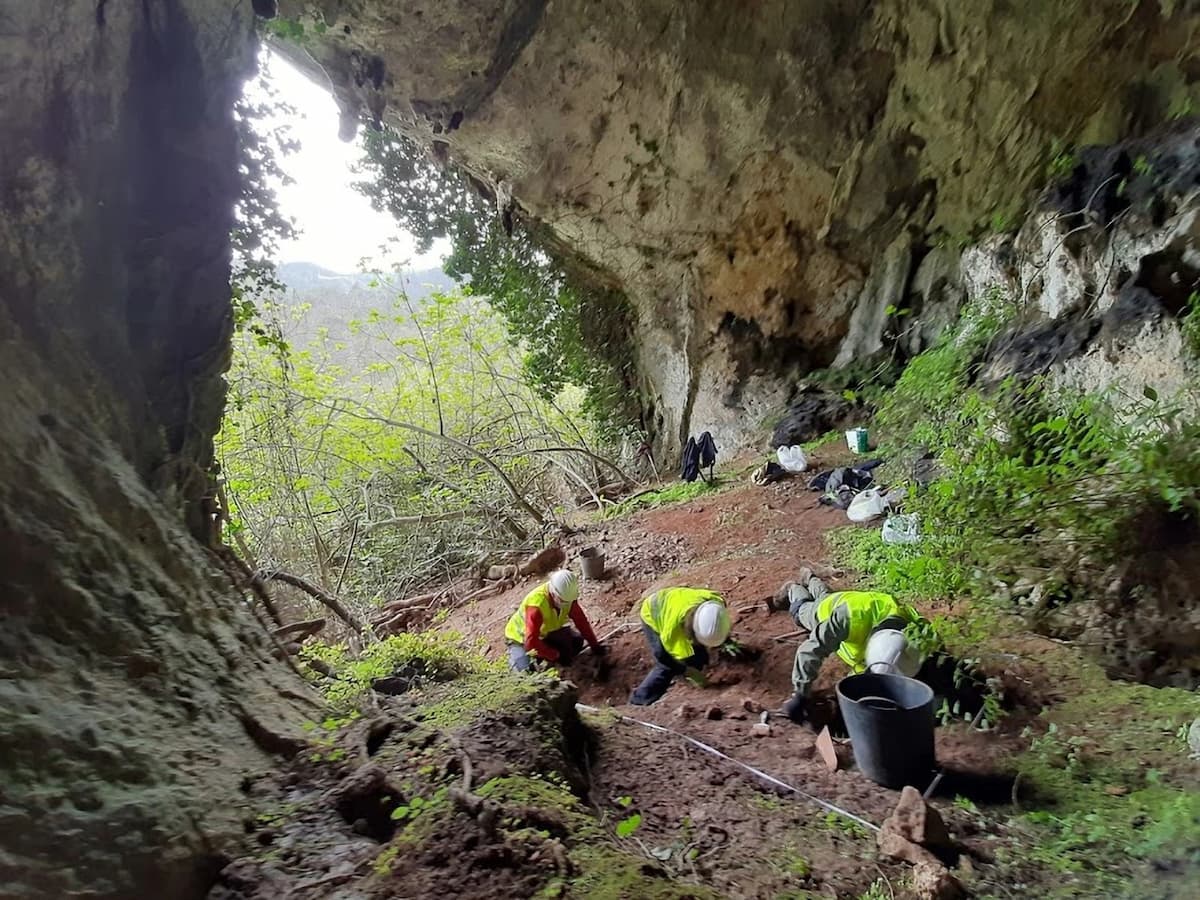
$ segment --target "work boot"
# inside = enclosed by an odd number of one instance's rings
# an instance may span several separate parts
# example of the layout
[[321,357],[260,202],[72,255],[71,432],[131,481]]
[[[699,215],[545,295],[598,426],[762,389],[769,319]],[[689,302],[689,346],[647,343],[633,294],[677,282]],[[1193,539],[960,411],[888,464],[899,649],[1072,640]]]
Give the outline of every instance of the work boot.
[[795,582],[787,582],[767,600],[768,611],[783,611],[794,612],[795,608],[804,603],[811,602],[813,598],[803,583]]
[[791,603],[790,592],[791,588],[796,584],[793,582],[787,582],[770,597],[766,601],[767,610],[772,612],[779,611],[788,611]]
[[784,715],[791,721],[796,724],[803,724],[806,718],[806,702],[803,695],[796,693],[783,704],[782,710]]

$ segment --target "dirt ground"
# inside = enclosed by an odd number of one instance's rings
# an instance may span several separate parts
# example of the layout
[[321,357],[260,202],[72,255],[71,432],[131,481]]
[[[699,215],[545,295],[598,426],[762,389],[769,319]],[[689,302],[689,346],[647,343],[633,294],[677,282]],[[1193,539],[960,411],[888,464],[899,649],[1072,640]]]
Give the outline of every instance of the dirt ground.
[[[807,563],[837,589],[864,586],[831,566],[825,534],[848,524],[844,512],[820,505],[802,477],[763,487],[748,483],[669,508],[645,510],[625,520],[593,524],[564,542],[571,565],[580,549],[594,545],[606,554],[608,572],[604,581],[581,581],[581,603],[610,652],[602,661],[587,654],[560,675],[576,683],[582,703],[611,708],[635,718],[676,728],[779,776],[809,782],[814,779],[861,814],[884,816],[895,797],[850,771],[824,778],[824,768],[813,759],[816,733],[776,717],[770,737],[755,737],[750,727],[759,720],[758,710],[776,711],[791,692],[790,673],[800,637],[786,612],[769,612],[764,601]],[[708,685],[701,689],[679,678],[661,702],[645,708],[628,705],[629,694],[653,664],[639,627],[638,604],[646,592],[670,585],[705,587],[721,593],[733,613],[733,637],[758,657],[750,662],[721,659],[707,670]],[[503,658],[503,623],[537,579],[528,579],[508,592],[469,604],[451,613],[442,626],[486,642],[488,653]],[[963,733],[948,728],[939,747],[939,762],[976,769],[990,757],[1004,757],[1004,738],[994,732]],[[835,683],[849,672],[835,659],[827,662],[812,694],[818,724],[836,717]]]
[[[816,756],[816,732],[773,715],[767,737],[753,732],[762,710],[775,711],[791,692],[790,674],[799,636],[787,613],[769,611],[763,602],[804,564],[812,565],[835,589],[857,587],[852,576],[832,568],[824,535],[847,524],[844,512],[820,505],[802,477],[766,486],[746,483],[669,508],[645,510],[626,519],[589,525],[563,543],[572,567],[583,547],[596,547],[606,554],[608,571],[603,581],[582,581],[580,601],[610,652],[600,661],[587,654],[560,674],[578,686],[581,702],[677,730],[875,824],[882,823],[896,804],[897,794],[874,784],[853,769],[849,747],[838,742],[844,769],[831,774]],[[818,823],[822,840],[792,850],[806,859],[814,874],[796,885],[854,897],[881,876],[845,846],[855,838],[827,820],[827,810],[806,801],[745,785],[746,777],[667,736],[624,723],[607,725],[596,775],[608,794],[639,799],[646,833],[665,844],[677,839],[681,822],[704,823],[722,837],[710,847],[699,877],[734,896],[776,896],[790,879],[769,878],[767,894],[754,870],[774,872],[770,856],[786,846],[798,823]],[[645,708],[628,705],[629,694],[652,665],[636,616],[639,601],[647,592],[668,585],[704,586],[723,594],[734,616],[733,636],[758,657],[748,662],[721,660],[706,671],[709,684],[703,689],[678,679],[661,702]],[[947,770],[973,774],[971,779],[948,777],[942,795],[976,793],[979,802],[1010,798],[1012,779],[1003,766],[1025,721],[1017,716],[1004,731],[976,732],[963,725],[938,729],[938,760]],[[537,579],[529,579],[503,594],[471,603],[451,613],[441,626],[484,641],[490,654],[503,657],[503,623]],[[836,719],[835,683],[848,672],[838,660],[826,662],[813,694],[817,720]],[[758,863],[732,866],[726,857],[738,855]]]
[[[786,613],[768,611],[763,601],[807,563],[837,588],[864,586],[832,566],[825,535],[848,522],[797,479],[763,487],[736,481],[687,503],[585,525],[563,543],[573,569],[583,547],[599,547],[607,556],[607,577],[582,583],[581,603],[610,652],[601,660],[587,653],[560,676],[576,688],[569,701],[499,696],[544,679],[505,677],[480,689],[449,687],[464,723],[427,730],[438,695],[377,699],[375,718],[348,728],[337,738],[347,757],[332,771],[304,762],[254,788],[287,812],[288,824],[255,820],[246,827],[268,851],[229,866],[217,897],[238,900],[276,896],[360,898],[441,896],[847,898],[911,897],[911,867],[878,853],[874,832],[812,800],[812,796],[878,827],[894,809],[899,793],[876,785],[855,769],[848,741],[837,742],[838,771],[829,771],[817,756],[815,731],[773,716],[765,736],[752,727],[788,697],[797,632]],[[1192,896],[1189,863],[1157,849],[1153,806],[1164,783],[1190,791],[1200,787],[1198,772],[1170,742],[1187,702],[1137,685],[1110,696],[1075,651],[1012,626],[977,649],[984,673],[1002,681],[1009,710],[998,726],[982,732],[961,721],[936,729],[937,760],[945,775],[931,799],[957,843],[953,872],[975,897]],[[652,664],[637,622],[637,603],[649,590],[671,585],[705,586],[723,594],[733,613],[735,638],[754,653],[750,661],[721,660],[709,669],[707,688],[680,681],[653,707],[631,707],[627,696]],[[502,594],[454,608],[434,620],[503,660],[503,623],[538,580],[530,578]],[[1107,886],[1139,883],[1122,859],[1113,859],[1095,822],[1098,815],[1149,847],[1138,862],[1154,875],[1154,887],[1121,892]],[[365,809],[333,811],[366,762],[386,760],[389,789],[372,788]],[[428,801],[422,826],[373,828],[370,810],[414,796]],[[468,758],[498,806],[491,811],[445,800]],[[673,729],[787,783],[810,798],[772,786],[670,734],[651,730],[628,719]],[[826,663],[813,695],[818,717],[836,722],[833,686],[847,671],[836,658]],[[1054,812],[1043,832],[1020,816],[1038,803]],[[1154,715],[1148,741],[1129,720]],[[575,698],[586,705],[580,730],[572,710]],[[1050,835],[1061,841],[1053,853],[1037,854]],[[961,614],[950,601],[924,612]],[[1083,840],[1057,821],[1087,826]],[[571,790],[544,794],[555,777]],[[1178,806],[1181,828],[1193,807]],[[1041,756],[1029,756],[1040,738]]]

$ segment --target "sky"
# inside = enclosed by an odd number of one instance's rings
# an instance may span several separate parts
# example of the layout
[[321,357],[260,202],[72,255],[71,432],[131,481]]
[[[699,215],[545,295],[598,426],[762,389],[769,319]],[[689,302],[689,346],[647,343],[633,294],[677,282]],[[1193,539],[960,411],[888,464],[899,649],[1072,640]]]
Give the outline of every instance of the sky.
[[[295,220],[299,233],[296,239],[280,245],[279,263],[308,261],[340,273],[355,272],[378,266],[386,268],[407,262],[410,269],[425,269],[440,266],[447,249],[437,244],[426,254],[417,256],[412,236],[401,230],[391,215],[373,210],[367,198],[351,187],[356,178],[351,169],[362,156],[361,133],[349,144],[338,139],[338,109],[331,95],[279,56],[266,49],[260,62],[266,79],[278,94],[278,98],[298,111],[285,120],[300,148],[280,160],[281,167],[295,182],[276,188],[282,212]],[[256,80],[246,85],[250,96],[259,96]],[[379,249],[393,238],[398,242],[385,253]],[[359,263],[364,256],[371,260],[364,266]]]

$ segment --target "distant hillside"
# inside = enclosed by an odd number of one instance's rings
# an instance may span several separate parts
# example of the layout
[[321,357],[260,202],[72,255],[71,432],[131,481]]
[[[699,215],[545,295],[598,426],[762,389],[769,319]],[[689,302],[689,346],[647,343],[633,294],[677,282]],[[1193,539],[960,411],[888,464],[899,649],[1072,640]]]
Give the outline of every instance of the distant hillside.
[[357,359],[364,339],[351,334],[348,323],[354,320],[363,320],[371,310],[390,311],[398,296],[397,287],[402,286],[416,309],[430,294],[448,292],[456,287],[456,283],[438,267],[388,276],[393,284],[377,283],[377,276],[367,273],[337,273],[307,261],[281,264],[277,269],[280,280],[289,288],[284,299],[289,309],[306,304],[311,307],[300,322],[285,322],[284,335],[293,345],[302,347],[314,339],[323,328],[327,331],[332,342],[344,344],[346,356],[341,361],[347,364]]

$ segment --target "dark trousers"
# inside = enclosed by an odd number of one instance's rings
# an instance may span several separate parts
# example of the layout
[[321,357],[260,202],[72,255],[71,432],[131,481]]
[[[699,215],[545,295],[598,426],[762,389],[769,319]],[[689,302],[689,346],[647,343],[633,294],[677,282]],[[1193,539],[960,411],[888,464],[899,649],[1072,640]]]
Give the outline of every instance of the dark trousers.
[[[575,630],[568,625],[545,636],[544,641],[559,652],[558,665],[568,666],[581,652],[585,643],[583,637]],[[522,644],[509,642],[507,646],[509,667],[512,671],[525,672],[531,668],[532,659]]]
[[642,630],[656,664],[629,698],[632,705],[649,705],[660,699],[670,686],[676,676],[682,674],[689,668],[701,669],[709,663],[709,655],[707,649],[699,644],[694,644],[695,652],[692,657],[684,661],[675,660],[665,649],[659,637],[650,627],[643,623]]

